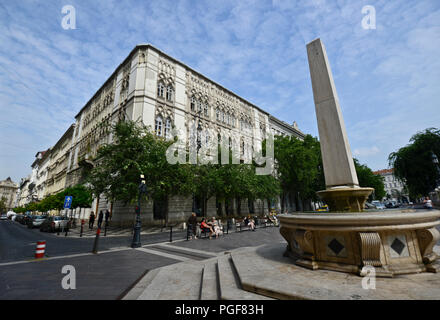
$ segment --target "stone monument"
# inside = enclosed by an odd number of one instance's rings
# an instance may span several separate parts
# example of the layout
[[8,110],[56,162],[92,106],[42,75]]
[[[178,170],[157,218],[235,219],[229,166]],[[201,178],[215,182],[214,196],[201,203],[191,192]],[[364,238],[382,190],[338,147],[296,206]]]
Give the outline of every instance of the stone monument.
[[363,211],[364,206],[368,196],[372,193],[373,188],[360,188],[351,152],[335,86],[325,48],[319,38],[307,45],[308,58],[313,90],[314,100],[319,132],[326,186],[326,190],[317,193],[329,206],[331,211],[347,211],[358,212]]
[[436,272],[440,269],[436,262],[437,256],[433,251],[433,247],[440,238],[440,234],[436,227],[440,222],[440,210],[400,210],[363,212],[365,201],[374,189],[359,187],[358,181],[336,90],[325,49],[321,41],[317,39],[307,45],[308,57],[318,124],[326,185],[326,190],[317,193],[329,206],[330,212],[286,214],[280,216],[281,227],[280,232],[288,243],[286,254],[296,259],[294,263],[314,270],[318,268],[361,274],[364,266],[374,266],[377,275],[391,277],[397,274],[415,273],[427,271]]

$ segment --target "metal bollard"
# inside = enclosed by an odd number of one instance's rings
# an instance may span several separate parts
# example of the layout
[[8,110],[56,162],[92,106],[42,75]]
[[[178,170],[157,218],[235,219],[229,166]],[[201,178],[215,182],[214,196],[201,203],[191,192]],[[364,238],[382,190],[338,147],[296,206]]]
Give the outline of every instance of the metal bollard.
[[94,246],[92,252],[92,253],[97,254],[98,252],[98,245],[100,233],[100,228],[98,227],[96,234],[95,240],[94,242]]
[[67,237],[70,223],[70,219],[69,222],[68,221],[67,226],[65,230],[65,237]]
[[83,226],[85,222],[83,218],[81,221],[80,238],[81,236],[82,238],[83,230]]
[[108,221],[105,221],[105,225],[104,236],[106,236],[107,232]]
[[174,227],[170,226],[170,242],[172,242],[172,228]]

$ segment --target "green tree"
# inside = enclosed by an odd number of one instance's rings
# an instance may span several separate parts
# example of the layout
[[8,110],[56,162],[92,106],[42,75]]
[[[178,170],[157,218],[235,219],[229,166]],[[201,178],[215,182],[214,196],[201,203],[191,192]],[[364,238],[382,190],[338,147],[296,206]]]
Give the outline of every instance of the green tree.
[[283,192],[283,198],[288,194],[293,195],[296,199],[296,203],[299,204],[300,210],[304,208],[308,209],[307,205],[312,200],[318,200],[316,192],[325,188],[320,147],[319,141],[310,135],[306,135],[303,141],[293,137],[281,136],[276,136],[275,141],[275,147],[274,151],[276,172]]
[[[153,134],[150,129],[141,123],[136,123],[132,121],[120,121],[111,127],[114,141],[101,147],[98,151],[96,159],[94,159],[95,165],[88,175],[87,179],[92,193],[97,197],[102,193],[111,201],[121,201],[126,204],[133,203],[137,200],[141,173],[145,176],[148,196],[153,199],[167,202],[168,197],[186,191],[186,182],[188,174],[186,165],[168,163],[166,156],[166,150],[175,141],[168,141]],[[164,218],[167,219],[167,211]]]
[[6,206],[7,200],[7,198],[3,196],[0,200],[0,212],[1,214],[6,212],[7,208]]
[[374,199],[382,200],[386,195],[384,185],[384,181],[383,177],[379,175],[375,175],[371,169],[367,166],[359,163],[358,159],[353,159],[354,161],[356,171],[358,179],[359,185],[361,187],[371,187],[375,189],[373,194],[369,196],[370,201]]
[[409,144],[390,154],[388,159],[390,167],[394,167],[394,175],[408,186],[408,191],[411,198],[415,198],[428,195],[438,184],[440,180],[440,175],[439,164],[434,161],[440,159],[440,130],[435,128],[429,128],[422,132],[419,132],[412,137]]

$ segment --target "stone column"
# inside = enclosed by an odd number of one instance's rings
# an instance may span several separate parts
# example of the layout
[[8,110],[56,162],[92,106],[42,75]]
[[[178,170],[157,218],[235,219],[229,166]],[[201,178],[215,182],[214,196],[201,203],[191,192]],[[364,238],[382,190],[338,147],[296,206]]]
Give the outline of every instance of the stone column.
[[338,97],[332,75],[325,48],[320,39],[316,39],[307,45],[307,51],[311,78],[319,133],[326,186],[326,190],[317,193],[329,206],[331,211],[362,211],[366,200],[368,196],[374,190],[371,188],[359,188],[358,180],[351,151],[348,140],[344,121],[340,107]]
[[316,39],[307,45],[308,58],[313,90],[316,114],[317,118],[326,185],[327,188],[337,186],[358,186],[358,182],[351,151],[348,140],[344,121],[340,107],[337,94],[325,48],[320,39]]

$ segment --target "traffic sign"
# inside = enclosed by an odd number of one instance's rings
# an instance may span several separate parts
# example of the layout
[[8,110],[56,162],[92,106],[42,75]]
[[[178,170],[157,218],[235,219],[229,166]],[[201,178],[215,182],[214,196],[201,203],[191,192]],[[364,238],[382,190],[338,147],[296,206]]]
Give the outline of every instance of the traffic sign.
[[71,208],[72,200],[73,202],[73,197],[71,196],[66,196],[65,198],[64,205],[64,209],[68,208],[69,209]]

